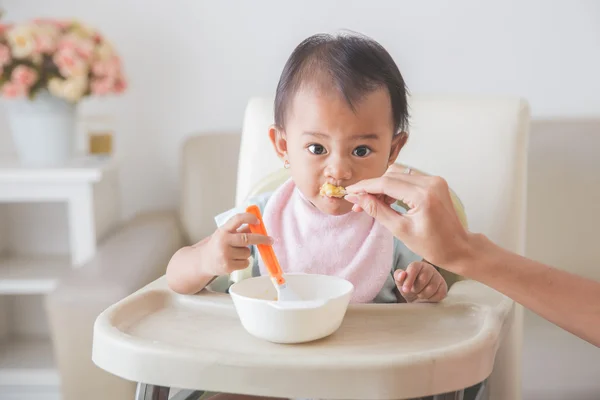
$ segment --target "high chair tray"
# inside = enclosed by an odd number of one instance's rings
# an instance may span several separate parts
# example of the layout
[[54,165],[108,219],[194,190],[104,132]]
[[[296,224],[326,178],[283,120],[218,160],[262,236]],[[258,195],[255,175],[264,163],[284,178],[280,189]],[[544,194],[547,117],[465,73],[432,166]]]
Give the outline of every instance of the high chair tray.
[[451,289],[447,298],[441,304],[426,304],[350,305],[342,325],[336,333],[324,339],[306,344],[280,345],[254,338],[243,329],[229,295],[205,290],[198,295],[182,296],[170,291],[163,277],[105,310],[97,319],[94,327],[93,360],[100,368],[127,380],[161,386],[223,392],[286,397],[310,397],[336,399],[400,399],[458,390],[483,381],[492,371],[496,351],[508,325],[514,304],[510,299],[483,285],[472,281],[457,282]]

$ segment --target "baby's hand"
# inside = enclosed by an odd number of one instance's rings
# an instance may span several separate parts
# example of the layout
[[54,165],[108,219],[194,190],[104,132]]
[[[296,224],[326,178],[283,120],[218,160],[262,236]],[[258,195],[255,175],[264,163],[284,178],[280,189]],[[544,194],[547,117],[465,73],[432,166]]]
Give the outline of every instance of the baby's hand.
[[243,224],[255,224],[259,223],[258,219],[253,214],[247,213],[242,213],[236,215],[231,218],[211,236],[206,248],[206,253],[202,254],[205,260],[210,260],[207,264],[211,266],[210,271],[205,271],[212,275],[217,276],[229,274],[234,271],[246,268],[249,264],[249,259],[251,252],[249,246],[263,244],[272,245],[272,239],[267,236],[251,233],[247,226],[240,230]]
[[447,285],[444,279],[434,266],[426,262],[421,261],[412,263],[404,270],[397,270],[394,274],[397,287],[402,295],[408,303],[417,301],[424,302],[438,302],[444,299],[447,294]]

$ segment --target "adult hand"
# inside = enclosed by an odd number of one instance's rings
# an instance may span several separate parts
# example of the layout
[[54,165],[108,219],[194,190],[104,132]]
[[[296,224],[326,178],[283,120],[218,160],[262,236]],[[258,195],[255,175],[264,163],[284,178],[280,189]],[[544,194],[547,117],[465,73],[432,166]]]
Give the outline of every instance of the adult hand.
[[[382,177],[363,181],[346,188],[350,194],[345,198],[356,204],[355,211],[363,210],[385,226],[410,249],[435,265],[465,277],[477,280],[504,294],[543,317],[600,348],[600,326],[597,322],[600,318],[600,283],[529,259],[499,247],[482,234],[468,233],[462,225],[454,209],[447,183],[442,178],[408,174],[400,167],[393,165]],[[411,209],[403,214],[397,213],[388,204],[382,195],[403,201]]]
[[[462,225],[455,211],[450,195],[448,184],[443,178],[423,175],[415,175],[394,163],[380,178],[364,180],[346,188],[348,194],[345,199],[355,204],[354,211],[364,211],[386,227],[411,250],[435,265],[439,265],[455,273],[461,273],[454,268],[460,268],[460,261],[469,256],[470,249],[469,234]],[[400,214],[390,207],[390,199],[401,200],[410,208],[406,213]]]

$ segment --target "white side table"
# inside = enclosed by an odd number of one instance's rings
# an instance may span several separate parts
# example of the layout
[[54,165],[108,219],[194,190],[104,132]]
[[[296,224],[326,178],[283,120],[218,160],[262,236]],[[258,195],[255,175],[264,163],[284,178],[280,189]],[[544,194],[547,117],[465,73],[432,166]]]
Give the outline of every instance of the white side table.
[[[0,160],[0,203],[33,203],[64,202],[67,208],[68,254],[64,256],[7,254],[0,254],[0,399],[9,398],[48,398],[39,390],[55,387],[58,394],[59,377],[53,361],[51,340],[48,336],[40,338],[11,331],[10,316],[27,312],[17,308],[18,304],[30,302],[35,298],[39,302],[44,295],[52,291],[61,277],[71,268],[79,268],[95,256],[98,238],[120,220],[117,171],[115,160],[89,157],[74,160],[67,165],[49,168],[34,168],[21,166],[14,162]],[[38,312],[26,317],[36,319],[38,324],[45,317]],[[21,297],[20,301],[14,301],[17,296]]]

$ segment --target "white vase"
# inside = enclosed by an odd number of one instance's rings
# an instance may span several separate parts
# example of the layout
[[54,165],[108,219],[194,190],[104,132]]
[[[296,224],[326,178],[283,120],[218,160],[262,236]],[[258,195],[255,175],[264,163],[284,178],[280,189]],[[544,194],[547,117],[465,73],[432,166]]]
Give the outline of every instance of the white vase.
[[10,100],[5,102],[9,124],[17,154],[22,164],[30,166],[53,166],[63,164],[71,159],[74,147],[76,124],[76,105],[51,95],[46,91],[40,91],[32,101],[27,98]]

